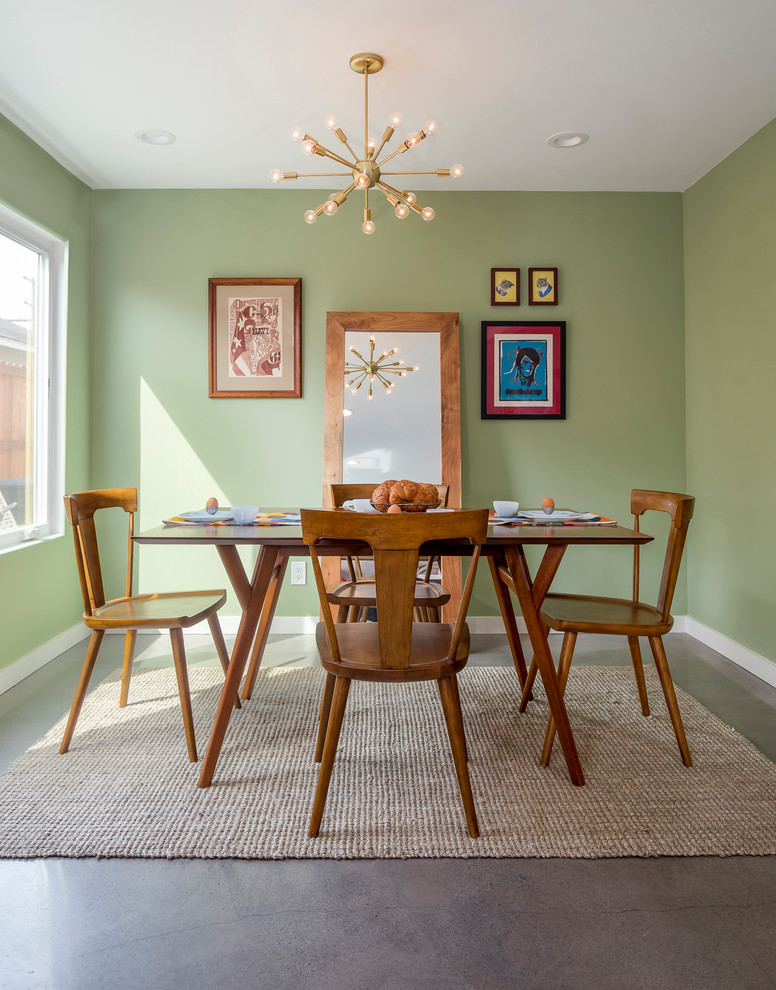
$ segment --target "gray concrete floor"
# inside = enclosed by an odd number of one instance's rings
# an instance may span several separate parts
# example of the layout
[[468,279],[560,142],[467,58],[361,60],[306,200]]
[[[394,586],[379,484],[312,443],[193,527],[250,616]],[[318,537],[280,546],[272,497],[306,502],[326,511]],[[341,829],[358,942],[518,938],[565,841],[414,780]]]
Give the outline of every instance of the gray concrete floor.
[[[557,990],[661,988],[747,990],[776,987],[776,857],[577,860],[256,861],[0,860],[0,987],[8,990],[130,988],[349,990],[422,988],[426,990]],[[675,681],[776,760],[776,691],[683,634],[674,634],[666,643]],[[0,770],[30,745],[68,708],[83,655],[80,645],[0,697]],[[264,662],[269,665],[316,664],[311,636],[272,636]],[[626,644],[604,638],[580,638],[576,662],[629,665]],[[510,664],[504,636],[474,636],[472,664]],[[107,636],[93,683],[120,665],[122,639]],[[139,664],[170,663],[165,640],[140,639]],[[197,638],[188,648],[190,663],[212,663],[209,641]]]

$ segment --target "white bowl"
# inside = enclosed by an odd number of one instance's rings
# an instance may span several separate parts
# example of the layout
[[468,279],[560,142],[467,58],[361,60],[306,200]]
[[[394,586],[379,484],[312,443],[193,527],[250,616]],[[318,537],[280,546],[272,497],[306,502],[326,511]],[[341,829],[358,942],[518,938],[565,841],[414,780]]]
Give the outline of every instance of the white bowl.
[[233,506],[231,512],[235,522],[240,525],[252,524],[258,512],[258,506]]
[[505,518],[514,516],[518,512],[519,502],[515,501],[501,500],[493,500],[493,506],[497,516]]

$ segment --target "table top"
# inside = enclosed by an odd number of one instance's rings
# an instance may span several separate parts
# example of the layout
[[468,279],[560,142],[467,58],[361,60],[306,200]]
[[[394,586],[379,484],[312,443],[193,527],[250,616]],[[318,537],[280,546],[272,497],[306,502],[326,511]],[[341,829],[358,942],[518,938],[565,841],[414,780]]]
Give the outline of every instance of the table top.
[[[243,526],[222,524],[217,526],[195,525],[162,525],[136,534],[133,538],[137,544],[198,545],[259,545],[268,544],[283,547],[304,548],[301,526],[276,525],[272,526],[247,525]],[[617,525],[489,525],[486,547],[517,545],[590,545],[645,544],[652,541],[652,536]],[[299,511],[296,509],[278,509],[270,511]]]

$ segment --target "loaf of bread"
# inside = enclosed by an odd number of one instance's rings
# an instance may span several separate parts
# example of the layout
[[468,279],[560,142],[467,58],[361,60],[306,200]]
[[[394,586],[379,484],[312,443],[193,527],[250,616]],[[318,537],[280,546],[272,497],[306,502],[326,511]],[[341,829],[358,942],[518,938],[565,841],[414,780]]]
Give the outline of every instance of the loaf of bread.
[[385,481],[376,487],[372,496],[372,502],[381,511],[388,511],[389,507],[399,506],[402,511],[424,511],[428,508],[437,506],[440,500],[436,485],[425,483],[419,483],[406,479]]

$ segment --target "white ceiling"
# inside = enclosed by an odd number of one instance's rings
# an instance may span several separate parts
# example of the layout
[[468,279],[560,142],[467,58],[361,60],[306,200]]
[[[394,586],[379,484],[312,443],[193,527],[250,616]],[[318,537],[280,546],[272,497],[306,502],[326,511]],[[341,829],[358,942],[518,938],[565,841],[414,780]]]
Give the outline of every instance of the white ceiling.
[[[440,132],[403,157],[398,168],[429,169],[464,163],[467,172],[454,188],[474,190],[684,190],[776,115],[776,2],[769,0],[407,0],[381,4],[340,0],[297,0],[293,3],[229,0],[0,0],[0,110],[67,167],[94,188],[267,188],[269,170],[329,171],[322,159],[309,160],[287,136],[295,123],[333,147],[339,144],[324,128],[324,115],[333,112],[356,148],[363,139],[363,77],[349,70],[349,57],[368,50],[383,55],[386,68],[370,78],[370,133],[380,136],[390,111],[404,113],[401,138],[434,116]],[[575,149],[550,149],[545,140],[555,132],[587,131],[590,142]],[[133,135],[151,127],[175,133],[177,143],[163,147],[143,145]],[[451,188],[452,179],[415,179],[417,188]],[[316,188],[341,188],[341,180],[298,180]]]

